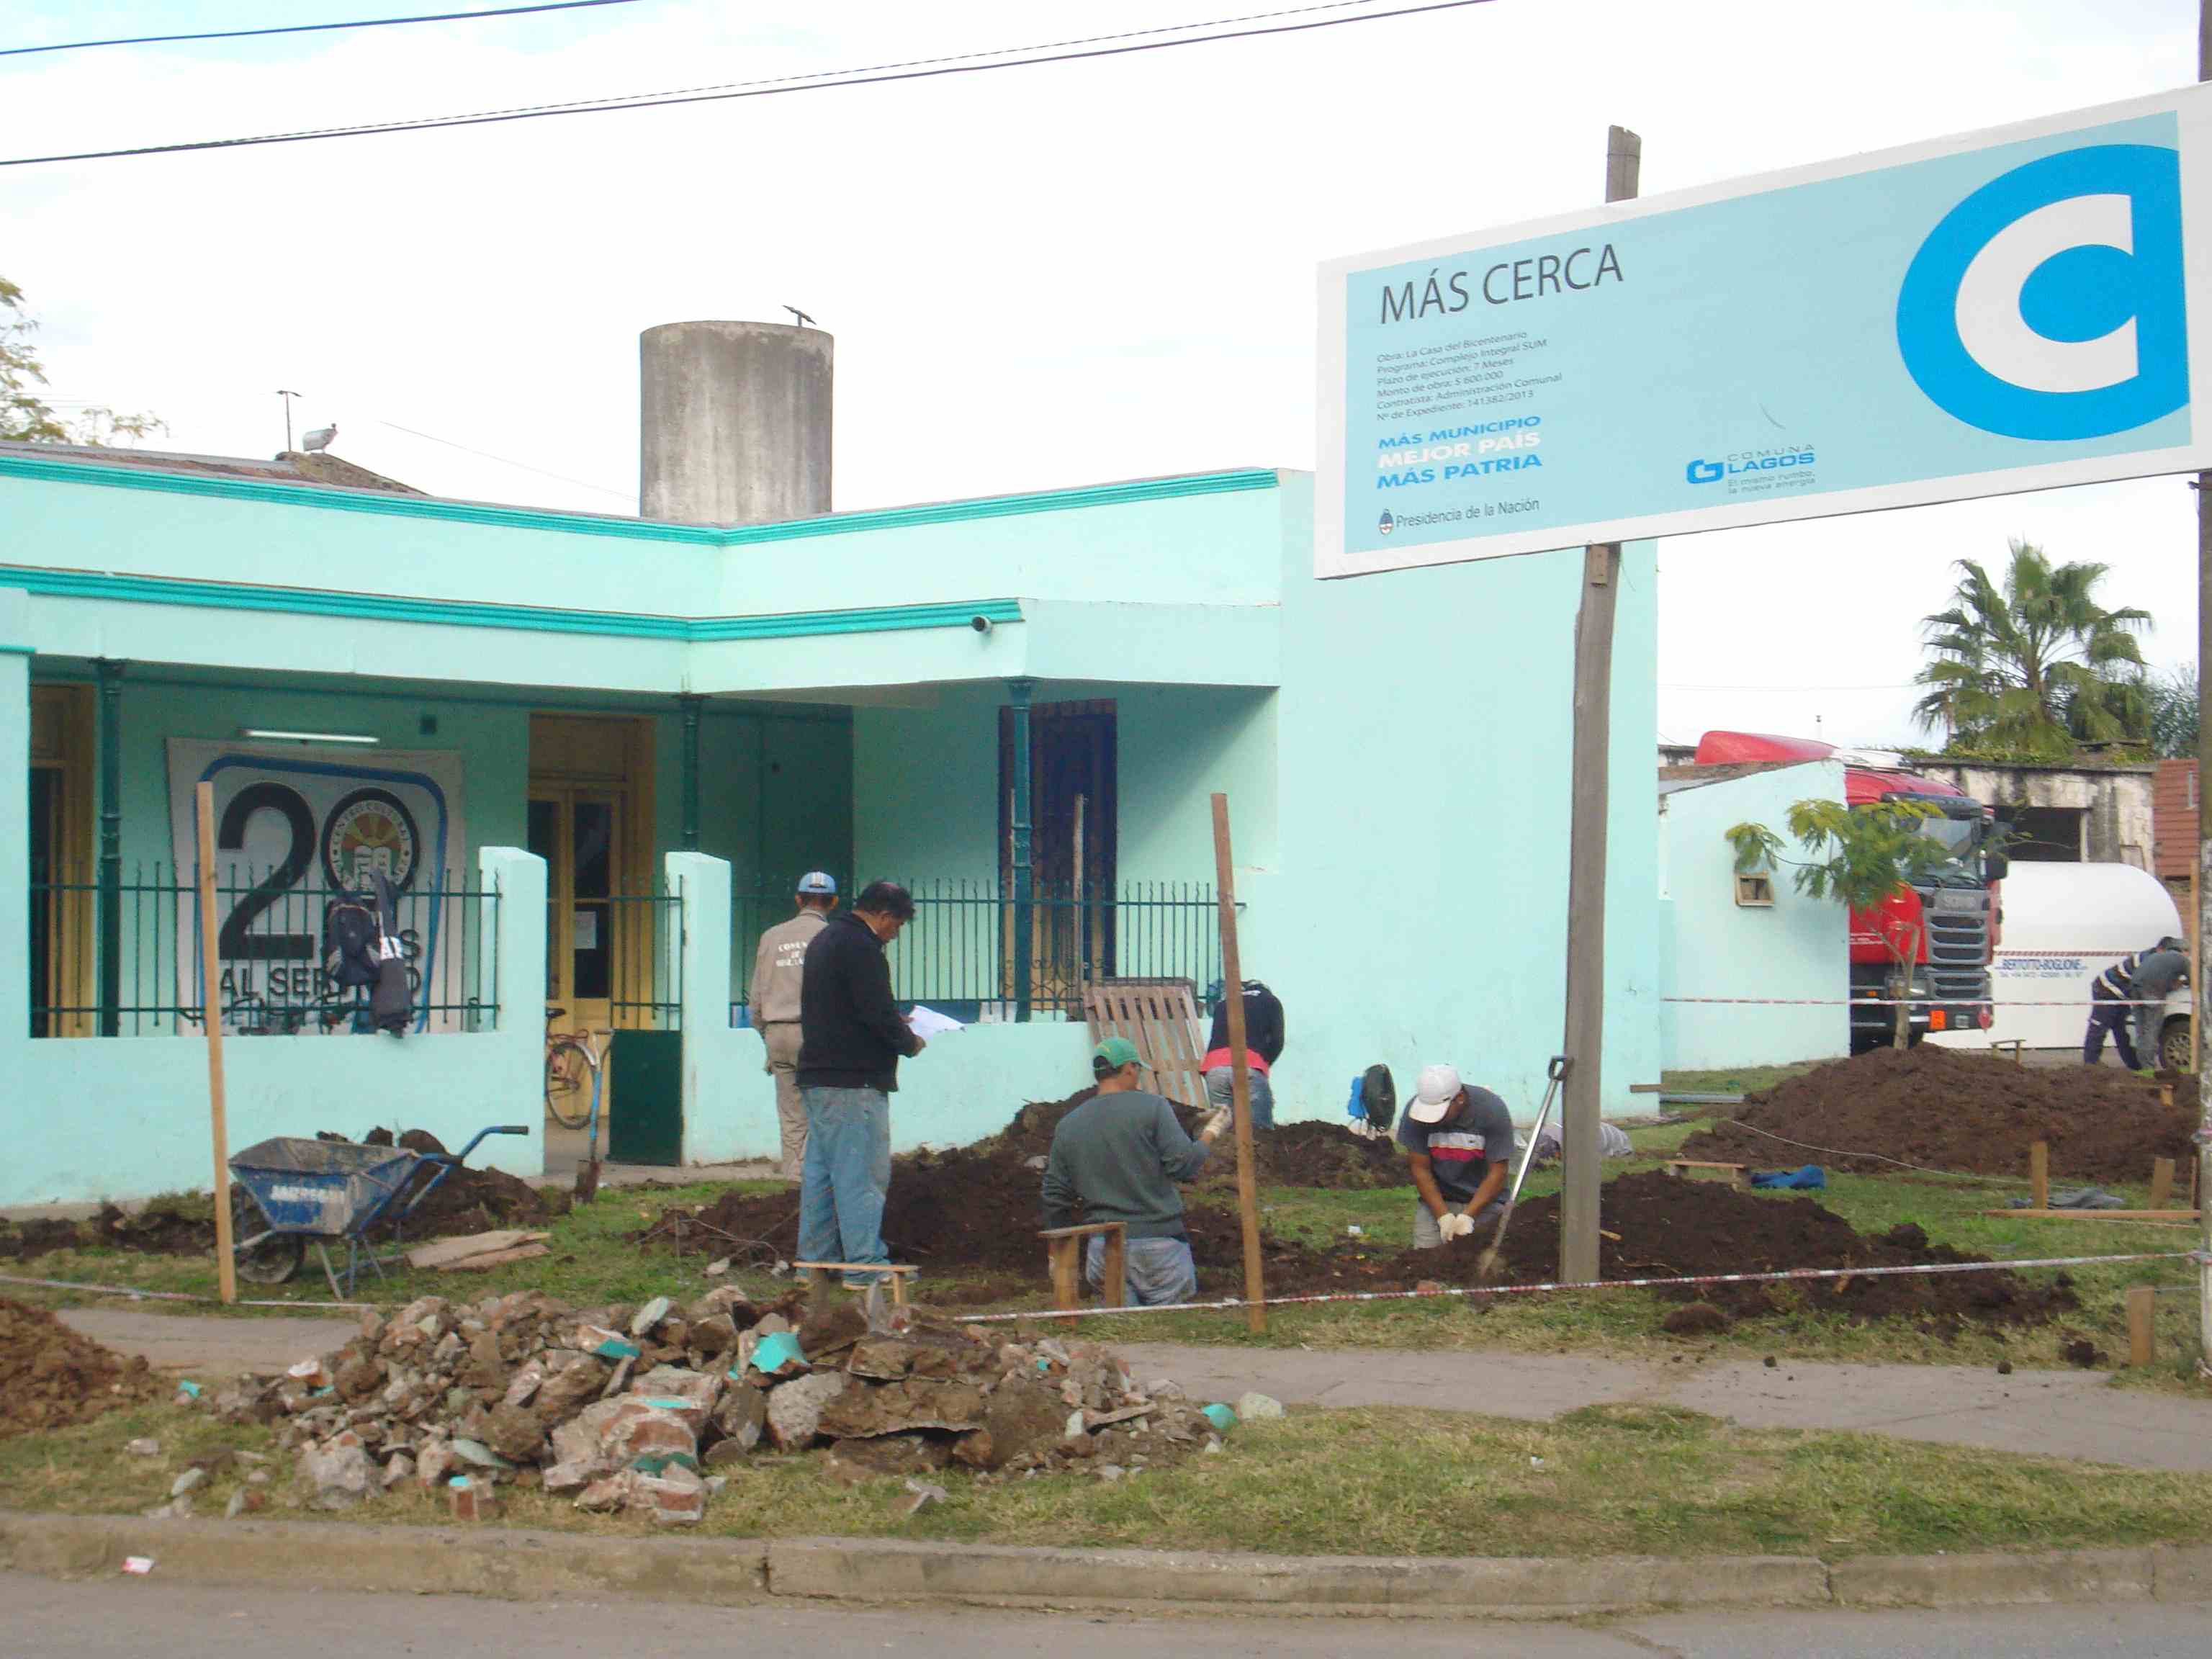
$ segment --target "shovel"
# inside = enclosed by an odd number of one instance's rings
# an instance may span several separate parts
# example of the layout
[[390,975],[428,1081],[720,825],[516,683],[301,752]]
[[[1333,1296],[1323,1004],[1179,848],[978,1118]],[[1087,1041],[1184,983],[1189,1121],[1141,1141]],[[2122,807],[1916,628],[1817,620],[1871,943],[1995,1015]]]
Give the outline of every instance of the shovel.
[[1478,1278],[1487,1284],[1496,1276],[1501,1252],[1521,1191],[1554,1100],[1559,1091],[1570,1063],[1566,1055],[1554,1055],[1547,1064],[1547,1086],[1536,1118],[1530,1131],[1527,1150],[1511,1184],[1506,1204],[1491,1244],[1484,1250],[1478,1263]]

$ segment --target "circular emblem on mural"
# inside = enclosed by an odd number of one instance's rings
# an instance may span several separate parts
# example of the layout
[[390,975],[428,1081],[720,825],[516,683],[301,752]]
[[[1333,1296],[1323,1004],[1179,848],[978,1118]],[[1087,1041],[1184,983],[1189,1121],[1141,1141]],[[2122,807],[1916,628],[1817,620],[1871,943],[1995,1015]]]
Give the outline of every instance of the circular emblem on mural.
[[365,887],[380,872],[402,890],[410,887],[419,861],[420,838],[416,823],[403,801],[386,789],[370,787],[353,792],[337,801],[325,821],[321,840],[324,870],[333,888],[351,890]]

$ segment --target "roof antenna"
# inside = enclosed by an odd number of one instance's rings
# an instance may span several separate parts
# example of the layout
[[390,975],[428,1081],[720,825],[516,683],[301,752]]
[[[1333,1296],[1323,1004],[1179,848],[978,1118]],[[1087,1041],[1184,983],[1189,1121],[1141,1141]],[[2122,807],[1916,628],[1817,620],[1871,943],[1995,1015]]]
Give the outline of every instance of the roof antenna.
[[786,305],[781,307],[794,317],[796,325],[803,327],[815,325],[816,319],[798,308]]
[[284,400],[285,424],[286,428],[285,453],[290,453],[294,450],[292,411],[292,398],[303,395],[293,390],[278,389],[276,394]]

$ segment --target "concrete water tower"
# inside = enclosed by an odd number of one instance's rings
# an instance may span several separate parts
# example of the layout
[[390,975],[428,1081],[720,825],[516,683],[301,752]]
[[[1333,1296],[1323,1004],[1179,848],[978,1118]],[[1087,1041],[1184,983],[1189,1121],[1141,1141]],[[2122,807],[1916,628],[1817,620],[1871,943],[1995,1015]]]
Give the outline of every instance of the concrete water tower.
[[641,333],[641,517],[708,525],[773,522],[827,514],[831,507],[833,336],[815,328],[740,321],[687,321],[654,326]]

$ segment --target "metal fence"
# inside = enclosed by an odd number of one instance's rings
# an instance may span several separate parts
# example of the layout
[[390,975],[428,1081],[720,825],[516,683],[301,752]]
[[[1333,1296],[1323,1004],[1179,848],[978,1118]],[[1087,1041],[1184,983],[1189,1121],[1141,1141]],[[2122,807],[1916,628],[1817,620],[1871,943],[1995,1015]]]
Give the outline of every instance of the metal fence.
[[[1218,902],[1210,884],[1126,882],[1113,896],[1075,896],[1068,890],[1040,890],[1024,902],[999,883],[951,881],[911,885],[916,915],[889,948],[895,994],[904,1003],[924,1003],[966,1019],[1021,1019],[1043,1010],[1079,1018],[1084,986],[1105,979],[1138,977],[1188,981],[1199,996],[1220,976]],[[760,933],[793,914],[790,884],[735,897],[732,1024],[750,1004],[754,952]],[[1031,967],[1026,988],[1016,984],[1018,939],[1027,929]]]
[[576,901],[579,914],[595,908],[604,912],[596,924],[612,944],[609,1004],[611,1023],[619,1029],[680,1030],[684,984],[683,942],[684,919],[682,887],[658,884],[651,893]]
[[[200,1029],[208,1001],[201,968],[199,897],[193,872],[159,864],[138,866],[106,892],[99,880],[35,879],[31,883],[30,1030],[33,1036],[161,1036]],[[332,973],[329,932],[331,906],[365,896],[328,888],[287,866],[261,870],[243,865],[222,868],[216,885],[220,975],[216,995],[227,1035],[345,1034],[372,1030],[368,987],[341,985]],[[484,1000],[477,992],[477,965],[495,926],[498,892],[471,885],[451,872],[438,879],[423,872],[398,898],[398,937],[416,1031],[477,1031],[497,1027],[499,987]]]

